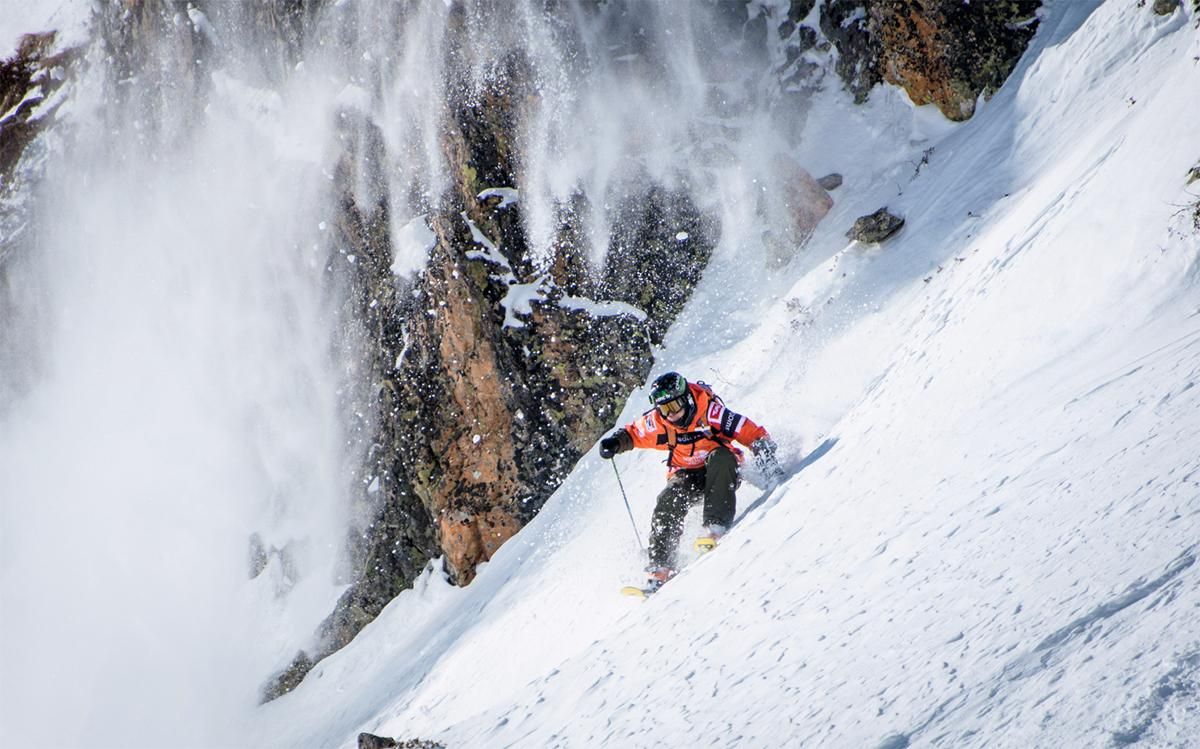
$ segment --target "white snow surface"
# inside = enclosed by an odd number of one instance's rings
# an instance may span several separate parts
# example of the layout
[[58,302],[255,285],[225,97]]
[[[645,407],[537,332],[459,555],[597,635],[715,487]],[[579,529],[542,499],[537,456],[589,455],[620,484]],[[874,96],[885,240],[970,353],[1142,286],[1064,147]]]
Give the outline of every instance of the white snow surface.
[[583,311],[594,317],[602,317],[622,315],[628,315],[644,322],[648,318],[644,311],[628,303],[613,301],[599,302],[586,298],[566,295],[559,300],[559,306],[568,309]]
[[[639,580],[642,560],[611,466],[590,453],[529,527],[501,549],[469,588],[453,589],[431,570],[342,651],[320,664],[295,692],[262,708],[250,745],[351,747],[358,732],[439,740],[450,747],[872,747],[1191,746],[1200,734],[1200,570],[1197,566],[1200,310],[1196,263],[1200,242],[1184,174],[1200,157],[1200,65],[1194,12],[1159,17],[1131,2],[1047,2],[1037,37],[1007,85],[966,124],[937,129],[898,92],[877,89],[868,108],[852,108],[839,91],[823,93],[795,156],[814,173],[837,170],[846,176],[835,206],[802,256],[776,269],[756,250],[725,242],[655,365],[711,382],[731,407],[761,421],[778,438],[791,478],[762,503],[752,482],[740,489],[739,509],[752,508],[718,547],[645,603],[617,595],[620,585]],[[663,477],[658,455],[643,451],[616,459],[642,538]],[[885,205],[908,220],[905,229],[882,247],[847,246],[842,234],[853,218]],[[635,393],[621,418],[641,412],[644,393]]]
[[[742,518],[718,547],[645,603],[618,595],[646,563],[613,472],[618,469],[642,540],[664,476],[659,454],[643,451],[604,461],[592,450],[530,525],[502,548],[467,589],[446,584],[438,559],[344,650],[321,662],[292,694],[253,709],[263,676],[290,661],[342,590],[327,575],[346,529],[343,442],[320,275],[326,214],[318,187],[331,170],[329,112],[340,106],[379,113],[393,152],[425,155],[389,165],[403,174],[438,172],[434,109],[409,105],[438,94],[419,39],[436,39],[436,4],[402,32],[414,64],[393,82],[405,95],[376,101],[311,61],[284,92],[260,90],[255,77],[217,71],[203,138],[154,169],[112,145],[140,143],[131,133],[96,133],[92,168],[56,182],[63,205],[82,206],[49,228],[40,292],[54,304],[44,380],[0,425],[0,746],[179,746],[354,747],[358,732],[432,739],[451,747],[1186,747],[1200,737],[1200,575],[1197,552],[1200,337],[1198,191],[1184,176],[1200,159],[1200,47],[1191,3],[1164,18],[1128,0],[1047,0],[1035,41],[1004,88],[960,126],[882,86],[859,108],[832,84],[813,102],[804,136],[787,154],[814,174],[843,173],[834,208],[803,251],[783,264],[758,240],[756,163],[775,157],[752,123],[732,165],[714,162],[711,194],[724,230],[705,277],[656,356],[655,374],[672,368],[712,384],[730,407],[764,424],[777,439],[789,480],[764,497],[749,470],[738,497]],[[537,247],[550,236],[553,201],[586,183],[603,187],[637,143],[650,172],[667,172],[680,158],[669,133],[690,129],[708,96],[707,82],[684,68],[677,102],[636,90],[614,110],[647,126],[626,134],[622,118],[568,118],[577,141],[539,140],[556,123],[540,119],[520,200]],[[249,583],[241,559],[247,528],[259,529],[267,546],[293,548],[304,574],[293,591],[281,555]],[[82,7],[84,3],[14,2],[0,14],[0,42]],[[908,219],[904,230],[879,248],[846,243],[845,229],[882,205]],[[396,273],[415,273],[428,251],[427,224],[407,209]],[[512,284],[517,279],[496,244],[469,223],[478,251]],[[588,90],[585,111],[601,114],[624,78]],[[80,114],[98,107],[98,85],[81,87]],[[642,413],[645,392],[633,393],[620,423]],[[634,312],[567,298],[594,313]],[[663,24],[685,49],[684,23]]]
[[420,216],[405,224],[395,232],[394,245],[394,257],[390,270],[398,276],[408,278],[420,272],[427,264],[429,255],[436,243],[436,236],[430,227],[425,216]]

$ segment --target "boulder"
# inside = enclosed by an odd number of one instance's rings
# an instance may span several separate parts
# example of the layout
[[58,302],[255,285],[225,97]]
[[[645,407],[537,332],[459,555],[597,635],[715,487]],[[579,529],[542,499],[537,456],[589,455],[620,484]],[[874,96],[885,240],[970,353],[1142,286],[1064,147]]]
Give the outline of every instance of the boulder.
[[446,749],[444,745],[438,742],[422,739],[412,739],[401,741],[386,737],[378,736],[364,732],[358,735],[358,749]]
[[886,206],[873,213],[858,218],[852,227],[846,234],[849,239],[865,243],[880,243],[892,236],[904,226],[905,220],[889,212]]
[[1177,9],[1181,7],[1181,0],[1155,0],[1153,6],[1153,12],[1158,15],[1164,16],[1173,14]]
[[828,191],[832,191],[838,189],[843,183],[843,176],[838,173],[832,173],[822,177],[817,180],[817,184],[825,190]]
[[820,222],[830,211],[834,202],[825,188],[797,163],[789,159],[779,167],[789,170],[782,182],[786,204],[791,219],[796,247],[801,248],[806,244]]

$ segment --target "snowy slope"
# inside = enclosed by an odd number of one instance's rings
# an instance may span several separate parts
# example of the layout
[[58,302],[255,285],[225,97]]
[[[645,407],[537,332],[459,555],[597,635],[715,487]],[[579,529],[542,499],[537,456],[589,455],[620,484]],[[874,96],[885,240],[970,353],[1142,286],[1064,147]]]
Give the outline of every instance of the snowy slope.
[[[593,455],[585,459],[536,521],[498,554],[469,589],[451,589],[434,574],[395,601],[352,645],[320,665],[297,691],[260,710],[252,744],[351,746],[358,731],[438,739],[452,747],[613,746],[1189,746],[1199,734],[1200,636],[1196,525],[1200,430],[1193,385],[1200,374],[1200,308],[1194,259],[1200,245],[1183,176],[1200,158],[1196,17],[1189,10],[1161,19],[1133,2],[1048,1],[1039,35],[1008,85],[967,124],[946,128],[893,92],[879,91],[864,112],[831,91],[819,102],[797,157],[816,173],[835,169],[847,175],[836,206],[803,259],[769,270],[756,247],[722,245],[685,324],[672,331],[658,364],[713,383],[732,407],[760,419],[780,438],[791,465],[820,444],[823,452],[743,521],[719,548],[644,604],[615,595],[620,585],[636,578],[642,561],[609,465]],[[885,204],[909,219],[904,231],[880,250],[846,245],[841,233],[854,217]],[[643,537],[662,475],[655,455],[617,458]],[[642,394],[634,395],[623,418],[640,413]],[[759,492],[746,484],[739,504],[752,504]]]

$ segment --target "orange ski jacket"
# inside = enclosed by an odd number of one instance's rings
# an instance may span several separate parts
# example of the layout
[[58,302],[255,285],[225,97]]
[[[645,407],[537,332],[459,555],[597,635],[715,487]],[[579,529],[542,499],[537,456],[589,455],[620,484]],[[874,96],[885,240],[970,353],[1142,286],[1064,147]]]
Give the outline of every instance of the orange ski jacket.
[[653,408],[624,428],[635,447],[670,451],[667,462],[669,476],[680,470],[703,468],[710,452],[721,446],[729,447],[741,464],[744,458],[742,451],[731,443],[735,441],[747,446],[762,438],[770,438],[767,430],[744,416],[726,408],[721,399],[705,383],[689,383],[688,387],[696,404],[695,412],[690,423],[683,425],[672,424]]

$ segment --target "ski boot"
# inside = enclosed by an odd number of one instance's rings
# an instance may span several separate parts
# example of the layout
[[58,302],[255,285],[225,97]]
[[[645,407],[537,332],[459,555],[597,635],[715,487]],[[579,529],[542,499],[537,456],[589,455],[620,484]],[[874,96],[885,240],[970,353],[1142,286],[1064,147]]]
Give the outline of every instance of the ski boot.
[[621,590],[622,594],[637,597],[646,598],[656,592],[670,579],[676,575],[675,570],[668,567],[656,565],[651,565],[646,568],[648,579],[644,587],[626,586]]
[[719,540],[727,530],[724,525],[716,524],[706,525],[701,536],[696,539],[693,545],[694,550],[702,554],[711,551],[716,547]]

